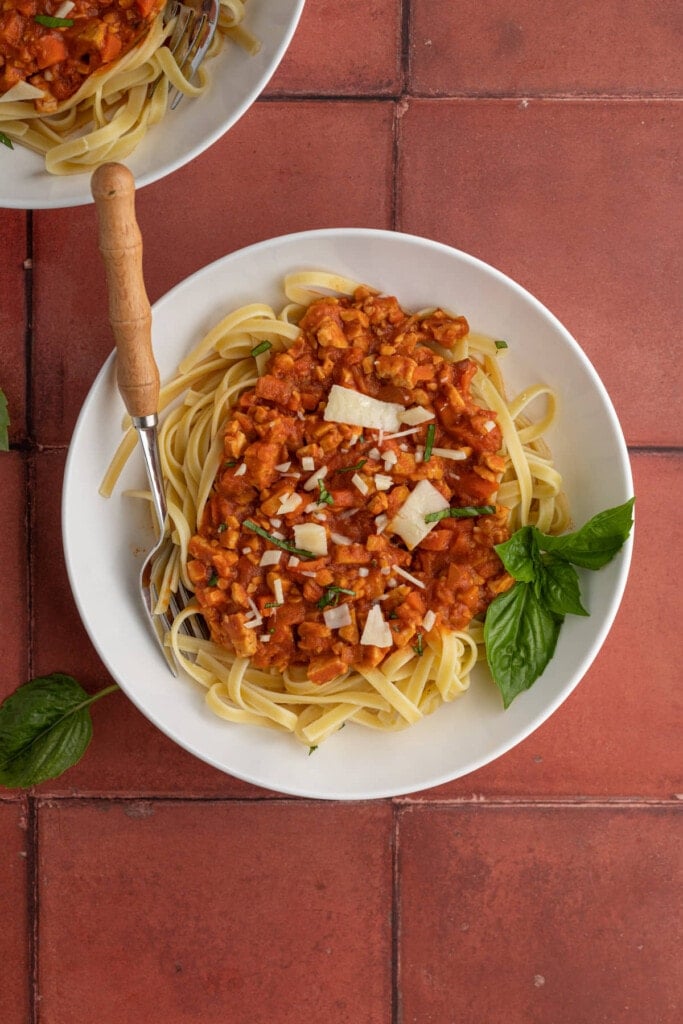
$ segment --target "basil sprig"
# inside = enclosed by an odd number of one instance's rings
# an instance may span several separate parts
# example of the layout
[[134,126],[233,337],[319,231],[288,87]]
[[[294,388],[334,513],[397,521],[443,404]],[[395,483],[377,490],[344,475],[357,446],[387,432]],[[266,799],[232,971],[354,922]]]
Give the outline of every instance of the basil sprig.
[[501,693],[506,709],[519,693],[529,688],[543,672],[554,653],[562,624],[566,614],[589,615],[581,603],[580,582],[574,565],[595,570],[608,563],[623,546],[632,528],[634,498],[623,504],[597,514],[576,532],[557,536],[549,536],[532,526],[523,527],[506,542],[495,547],[506,569],[516,581],[511,589],[496,597],[487,610],[484,629],[486,655],[493,678]]
[[0,391],[0,451],[9,451],[9,435],[8,430],[10,422],[7,399],[1,388]]
[[0,785],[7,787],[29,787],[58,776],[78,762],[86,751],[92,737],[92,723],[89,708],[97,700],[119,688],[116,684],[106,687],[94,694],[89,694],[69,675],[55,673],[48,676],[36,678],[21,686],[0,705]]

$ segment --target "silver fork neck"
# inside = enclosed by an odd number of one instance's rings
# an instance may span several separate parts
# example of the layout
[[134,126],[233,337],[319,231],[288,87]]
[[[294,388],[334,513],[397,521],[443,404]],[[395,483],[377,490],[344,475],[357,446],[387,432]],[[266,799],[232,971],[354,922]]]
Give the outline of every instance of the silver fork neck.
[[158,418],[156,414],[132,418],[132,422],[138,433],[143,455],[159,529],[159,536],[163,535],[167,509],[163,479],[159,455],[157,431]]

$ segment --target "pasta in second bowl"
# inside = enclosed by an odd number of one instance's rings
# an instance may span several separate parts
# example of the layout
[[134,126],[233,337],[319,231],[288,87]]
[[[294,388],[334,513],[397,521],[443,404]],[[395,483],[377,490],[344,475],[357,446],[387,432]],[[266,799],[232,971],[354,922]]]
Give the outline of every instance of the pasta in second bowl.
[[[298,23],[304,0],[283,0],[276,5],[265,0],[224,0],[224,22],[242,18],[236,45],[219,29],[215,43],[223,48],[203,63],[207,89],[194,98],[189,96],[174,110],[165,110],[161,87],[155,92],[145,83],[160,71],[177,76],[173,61],[164,52],[162,27],[160,17],[138,47],[128,50],[82,82],[78,92],[58,105],[57,123],[76,117],[76,129],[58,149],[46,154],[54,173],[47,171],[44,153],[31,150],[52,144],[49,117],[44,124],[32,118],[21,120],[22,111],[34,107],[30,101],[4,103],[0,96],[0,132],[7,139],[12,133],[8,112],[22,126],[29,149],[16,140],[12,149],[0,144],[0,206],[37,209],[74,206],[90,203],[89,174],[98,161],[125,159],[140,187],[153,182],[188,163],[216,141],[244,114],[271,78],[287,48]],[[115,149],[107,150],[110,142],[101,136],[113,131],[114,121],[93,133],[94,154],[81,154],[77,138],[89,128],[89,105],[102,103],[97,89],[115,90],[120,80],[128,97],[119,119],[126,122],[128,135],[119,141],[110,140]],[[40,27],[50,38],[76,29]],[[146,0],[142,10],[158,11],[160,0]],[[257,52],[250,52],[250,41],[258,42]],[[110,117],[105,108],[101,113],[106,123]],[[82,101],[72,109],[71,103],[82,96]],[[77,174],[79,161],[84,161],[82,172]]]
[[[335,737],[310,756],[286,735],[221,722],[207,710],[194,684],[173,680],[149,638],[135,601],[135,562],[130,547],[143,548],[151,538],[145,509],[122,497],[120,488],[139,488],[142,482],[138,460],[129,459],[114,497],[104,502],[97,492],[102,471],[118,441],[118,402],[109,363],[94,386],[74,436],[64,491],[64,538],[71,581],[85,624],[112,674],[148,717],[189,750],[226,771],[273,789],[315,796],[353,798],[409,792],[464,774],[504,752],[535,728],[561,703],[590,664],[615,614],[627,573],[630,545],[612,565],[582,581],[590,617],[565,622],[554,659],[532,689],[521,694],[505,712],[484,668],[474,668],[467,697],[428,713],[406,732],[390,734],[351,727],[338,731],[345,718],[333,722]],[[404,309],[444,308],[466,314],[472,328],[495,339],[505,338],[513,354],[504,373],[511,395],[534,380],[559,392],[560,412],[547,437],[557,466],[561,468],[574,522],[579,525],[599,510],[627,501],[631,492],[630,474],[620,429],[603,388],[579,347],[544,308],[509,279],[471,257],[421,239],[386,232],[350,230],[305,233],[264,243],[219,261],[175,289],[154,308],[154,343],[163,378],[180,363],[192,367],[188,353],[228,312],[253,300],[279,308],[283,305],[282,278],[316,268],[370,284],[385,294],[398,296]],[[326,588],[321,599],[308,580],[308,595],[320,609],[361,588],[333,586],[334,601]],[[332,465],[329,487],[316,496],[343,498],[341,469]],[[313,720],[305,720],[303,741],[314,748],[325,737]],[[420,564],[409,565],[393,586],[425,576]],[[97,455],[84,449],[84,436],[102,438]],[[82,517],[97,523],[95,539],[83,536]],[[430,432],[425,425],[408,428],[423,445]],[[260,610],[283,602],[256,596]],[[567,416],[561,400],[571,394],[572,416]],[[421,706],[414,681],[405,692]],[[387,468],[374,466],[375,454],[370,447],[368,472]],[[422,644],[412,632],[407,655]],[[293,511],[291,494],[282,504],[285,516]],[[564,529],[565,512],[560,506],[557,530]],[[312,605],[312,634],[320,616]],[[427,629],[431,649],[438,655],[439,647]],[[492,510],[482,506],[472,511],[484,517]],[[445,460],[434,456],[429,473]],[[231,480],[238,468],[234,466],[224,471]],[[259,625],[259,636],[268,640],[268,631]],[[588,465],[578,456],[591,450]],[[116,607],[115,625],[110,616],[113,601]],[[447,529],[433,532],[447,539]]]

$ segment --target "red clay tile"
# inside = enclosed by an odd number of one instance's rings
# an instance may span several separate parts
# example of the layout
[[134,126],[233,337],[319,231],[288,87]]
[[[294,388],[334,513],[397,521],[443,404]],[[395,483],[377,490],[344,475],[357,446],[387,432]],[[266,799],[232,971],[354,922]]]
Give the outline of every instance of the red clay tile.
[[677,96],[683,84],[680,56],[681,7],[671,0],[662,0],[654,4],[649,0],[604,0],[600,4],[550,5],[539,11],[538,4],[527,0],[462,0],[454,5],[451,0],[421,0],[411,5],[410,88],[416,93],[430,95],[537,95],[541,94],[654,95]]
[[[171,795],[182,793],[186,795],[262,796],[264,791],[225,774],[205,764],[173,743],[145,719],[123,693],[109,695],[92,708],[94,735],[89,748],[81,762],[58,779],[42,784],[41,794]],[[36,455],[35,493],[43,498],[35,506],[33,530],[32,567],[32,592],[34,625],[33,668],[35,676],[63,672],[74,676],[90,692],[96,692],[112,682],[89,639],[72,598],[65,566],[60,530],[54,530],[54,523],[59,522],[64,452],[43,452]],[[39,585],[46,578],[50,583],[49,587]]]
[[568,701],[532,736],[494,763],[466,777],[420,795],[419,799],[543,798],[599,796],[670,799],[683,791],[680,752],[681,701],[680,696],[680,623],[683,618],[683,596],[675,574],[671,572],[671,553],[683,547],[682,527],[675,502],[662,502],[662,496],[680,494],[683,486],[683,455],[636,455],[632,459],[635,482],[637,528],[630,575],[622,605],[601,653]]
[[400,128],[399,228],[445,242],[490,262],[528,288],[566,324],[594,363],[612,397],[630,444],[669,445],[681,444],[681,360],[672,359],[674,325],[683,321],[681,250],[671,221],[683,198],[677,176],[677,144],[683,111],[674,103],[451,100],[414,100],[407,105]]
[[0,802],[0,848],[2,852],[0,859],[0,918],[2,925],[0,932],[0,962],[2,966],[2,983],[0,987],[0,1019],[5,1024],[24,1024],[29,1018],[29,971],[27,897],[27,843],[25,809],[22,803]]
[[27,502],[25,456],[20,452],[0,453],[0,522],[2,526],[0,533],[0,565],[2,569],[3,616],[5,627],[0,632],[0,699],[12,692],[22,683],[26,681],[28,668],[28,605],[26,536]]
[[[273,101],[256,104],[221,141],[188,167],[139,192],[137,210],[144,241],[147,290],[152,301],[194,271],[225,254],[262,239],[299,230],[330,226],[391,226],[392,106],[389,102],[330,103]],[[87,390],[113,344],[108,324],[103,270],[96,246],[96,223],[93,207],[34,213],[35,279],[35,324],[34,379],[36,436],[42,444],[67,444]],[[78,275],[63,252],[79,252]],[[174,211],[172,217],[159,215],[159,211]]]
[[265,93],[274,95],[359,96],[396,94],[401,86],[401,22],[400,5],[393,0],[367,0],[362,4],[339,4],[338,0],[318,0],[305,5],[294,39]]
[[20,211],[0,209],[0,239],[3,255],[0,271],[0,387],[7,397],[10,416],[10,442],[16,442],[22,439],[26,432],[25,390],[26,386],[25,361],[25,274],[24,262],[27,257],[26,215]]
[[392,811],[387,804],[340,806],[298,802],[218,803],[131,802],[48,803],[40,809],[40,1005],[43,1024],[82,1024],[84,1006],[90,1020],[117,1024],[149,1020],[173,1024],[200,1021],[204,1024],[293,1024],[312,1019],[350,1024],[391,1024],[391,879]]
[[672,1024],[678,1020],[683,998],[683,977],[679,968],[681,928],[677,909],[681,883],[680,816],[677,808],[531,808],[521,807],[413,807],[401,813],[399,831],[400,908],[399,1019],[444,1024],[466,1021],[506,1024],[604,1022],[620,1024],[645,1021]]

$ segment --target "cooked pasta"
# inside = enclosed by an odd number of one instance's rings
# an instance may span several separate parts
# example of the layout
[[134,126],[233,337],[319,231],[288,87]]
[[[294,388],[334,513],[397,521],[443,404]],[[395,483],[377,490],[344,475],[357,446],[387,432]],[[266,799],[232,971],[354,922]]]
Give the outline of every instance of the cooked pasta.
[[190,97],[199,97],[209,84],[210,64],[227,38],[254,54],[260,45],[243,23],[245,0],[222,0],[219,25],[208,53],[193,81],[187,80],[167,44],[176,20],[164,21],[165,0],[117,0],[99,4],[90,0],[23,0],[6,11],[0,10],[0,140],[11,146],[13,141],[44,155],[46,169],[55,176],[89,171],[104,161],[122,161],[136,148],[150,127],[160,122],[166,113],[169,92],[176,89]]
[[[167,640],[181,666],[205,689],[208,708],[224,719],[285,730],[309,746],[317,746],[348,721],[379,730],[401,730],[465,693],[482,646],[482,618],[489,603],[513,583],[493,549],[520,526],[533,522],[546,532],[561,532],[568,524],[560,480],[542,436],[556,417],[555,394],[542,384],[507,400],[500,368],[505,344],[471,332],[466,319],[434,308],[407,315],[396,300],[350,280],[322,272],[301,272],[285,278],[286,306],[279,311],[258,302],[231,312],[201,340],[161,391],[160,406],[167,411],[160,429],[162,465],[167,482],[171,545],[154,572],[163,612],[180,580],[197,596],[176,618]],[[137,438],[129,426],[103,482],[102,493],[109,496]],[[199,614],[209,626],[210,639],[187,634],[183,621]],[[545,414],[536,421],[528,416],[530,404],[544,398]]]

